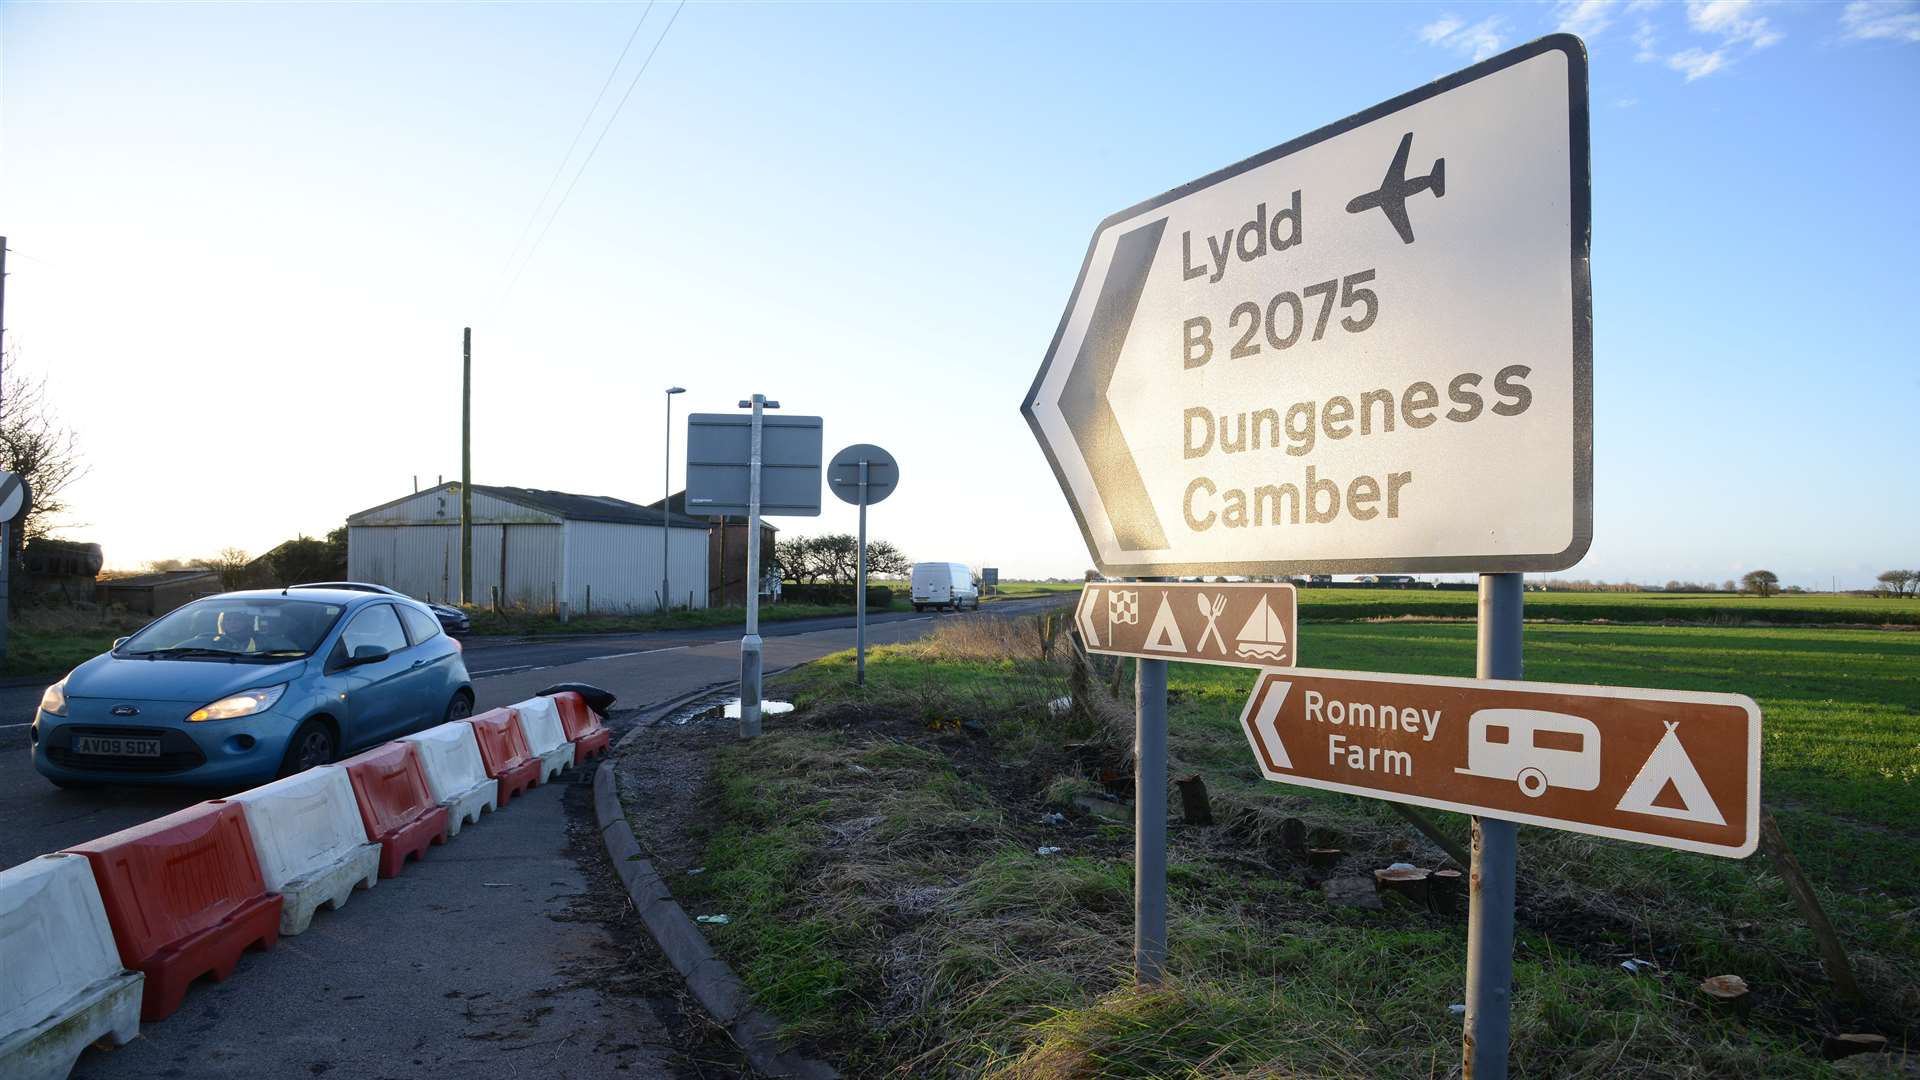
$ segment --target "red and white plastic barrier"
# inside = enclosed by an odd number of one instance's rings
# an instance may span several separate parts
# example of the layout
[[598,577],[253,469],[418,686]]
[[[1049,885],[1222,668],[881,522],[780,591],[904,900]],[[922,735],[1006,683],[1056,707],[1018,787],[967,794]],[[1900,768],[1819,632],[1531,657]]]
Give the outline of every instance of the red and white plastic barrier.
[[348,777],[338,769],[312,769],[233,796],[230,800],[243,807],[266,889],[284,896],[279,927],[283,935],[296,935],[306,930],[321,905],[337,911],[357,888],[372,888],[378,880],[382,845],[369,841]]
[[566,738],[573,743],[575,751],[574,763],[579,766],[592,758],[607,755],[611,744],[611,731],[604,726],[601,718],[586,702],[580,692],[566,691],[550,696],[559,712]]
[[497,810],[499,784],[487,775],[472,726],[464,721],[455,721],[402,737],[401,741],[413,744],[419,753],[433,797],[447,810],[449,834],[456,837],[464,823],[478,823],[481,813]]
[[473,728],[486,772],[498,782],[498,806],[505,807],[511,798],[525,791],[540,779],[541,761],[532,754],[517,714],[512,708],[497,708],[477,715],[466,721]]
[[254,947],[270,948],[277,943],[282,897],[267,891],[241,805],[216,799],[67,850],[89,859],[124,967],[145,974],[141,1020],[162,1020],[180,1007],[190,984],[205,974],[220,982],[232,973],[242,953]]
[[424,858],[430,845],[444,844],[450,836],[449,812],[432,796],[416,745],[399,740],[381,745],[329,768],[347,774],[368,839],[380,844],[379,876],[387,879],[398,875],[409,858]]
[[523,726],[532,755],[542,760],[540,782],[547,782],[573,764],[574,748],[565,735],[559,712],[552,698],[536,697],[512,705]]
[[569,692],[432,728],[371,749],[337,765],[313,769],[224,799],[207,802],[0,872],[0,1080],[56,1080],[70,1072],[84,1047],[100,1039],[120,1044],[137,1035],[140,1022],[162,1020],[180,1007],[191,983],[205,974],[224,981],[245,951],[306,930],[319,907],[338,908],[357,889],[398,873],[403,864],[526,789],[607,748],[611,735],[578,694]]
[[121,1046],[138,1034],[143,975],[123,968],[95,879],[84,856],[54,853],[0,872],[0,1002],[0,1076],[13,1080],[58,1080],[68,1074],[86,1046],[101,1038]]

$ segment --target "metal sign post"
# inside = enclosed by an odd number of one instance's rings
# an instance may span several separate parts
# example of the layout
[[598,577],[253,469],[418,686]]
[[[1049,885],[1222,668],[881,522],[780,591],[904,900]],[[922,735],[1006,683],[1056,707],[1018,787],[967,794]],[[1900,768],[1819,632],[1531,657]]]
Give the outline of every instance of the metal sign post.
[[[1512,821],[1475,815],[1473,819],[1463,1053],[1463,1080],[1506,1080],[1509,1053],[1512,969],[1517,873],[1517,825]],[[1519,679],[1523,677],[1523,587],[1520,573],[1480,574],[1478,602],[1477,677],[1485,679]]]
[[760,516],[763,409],[769,407],[778,408],[778,402],[770,402],[760,393],[739,404],[752,410],[748,473],[749,478],[747,572],[746,627],[741,646],[742,661],[740,691],[741,700],[739,734],[743,738],[757,737],[761,732],[762,640],[758,632],[758,611],[761,580],[760,555]]
[[859,513],[856,588],[856,685],[864,686],[866,639],[867,553],[867,507],[886,498],[898,483],[898,466],[890,454],[879,447],[867,444],[857,444],[846,448],[835,455],[829,467],[830,487],[844,501],[858,503]]
[[1165,981],[1167,946],[1167,789],[1168,785],[1167,714],[1168,663],[1164,660],[1136,660],[1135,827],[1135,938],[1134,959],[1136,984],[1155,987]]
[[758,631],[758,608],[761,583],[761,515],[814,516],[819,513],[821,418],[816,416],[764,416],[764,410],[780,408],[780,403],[758,394],[737,404],[752,414],[694,414],[688,417],[686,512],[715,516],[745,516],[748,526],[746,624],[742,645],[740,736],[755,737],[761,732],[762,640]]

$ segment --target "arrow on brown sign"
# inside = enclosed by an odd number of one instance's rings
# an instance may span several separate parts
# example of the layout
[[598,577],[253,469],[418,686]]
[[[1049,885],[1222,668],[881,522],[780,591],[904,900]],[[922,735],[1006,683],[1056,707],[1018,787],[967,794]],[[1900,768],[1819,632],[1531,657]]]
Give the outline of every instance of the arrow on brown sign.
[[1754,851],[1758,837],[1761,714],[1752,699],[1740,695],[1318,670],[1264,671],[1243,711],[1242,721],[1261,772],[1271,780],[1721,856],[1744,857]]
[[1294,586],[1284,583],[1204,583],[1113,582],[1087,585],[1083,590],[1074,616],[1083,641],[1090,653],[1246,667],[1290,667],[1297,662],[1297,604]]

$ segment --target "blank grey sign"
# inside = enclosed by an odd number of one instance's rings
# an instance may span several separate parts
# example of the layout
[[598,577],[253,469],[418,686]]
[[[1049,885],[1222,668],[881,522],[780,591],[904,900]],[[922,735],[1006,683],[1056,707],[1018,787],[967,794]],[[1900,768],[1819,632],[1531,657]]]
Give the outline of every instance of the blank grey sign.
[[[751,414],[692,414],[688,419],[686,510],[694,516],[746,516],[749,512]],[[820,512],[823,434],[821,417],[764,414],[762,422],[761,512],[762,516],[817,516]]]
[[833,493],[845,502],[857,504],[859,500],[860,461],[865,460],[868,464],[866,502],[870,505],[880,502],[892,493],[898,482],[899,472],[897,464],[888,452],[872,444],[855,444],[844,449],[835,455],[828,469],[828,484]]

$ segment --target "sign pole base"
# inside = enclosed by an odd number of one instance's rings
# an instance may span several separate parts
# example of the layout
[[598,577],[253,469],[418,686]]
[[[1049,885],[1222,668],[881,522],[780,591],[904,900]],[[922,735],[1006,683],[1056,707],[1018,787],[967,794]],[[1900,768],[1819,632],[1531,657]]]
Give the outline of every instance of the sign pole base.
[[758,737],[762,731],[762,639],[758,634],[744,636],[741,645],[741,692],[739,736],[743,738]]
[[[1473,832],[1462,1080],[1505,1080],[1508,1074],[1517,866],[1517,824],[1496,818],[1474,817]],[[1518,679],[1522,677],[1523,585],[1519,572],[1480,575],[1478,605],[1477,677],[1491,679]]]

